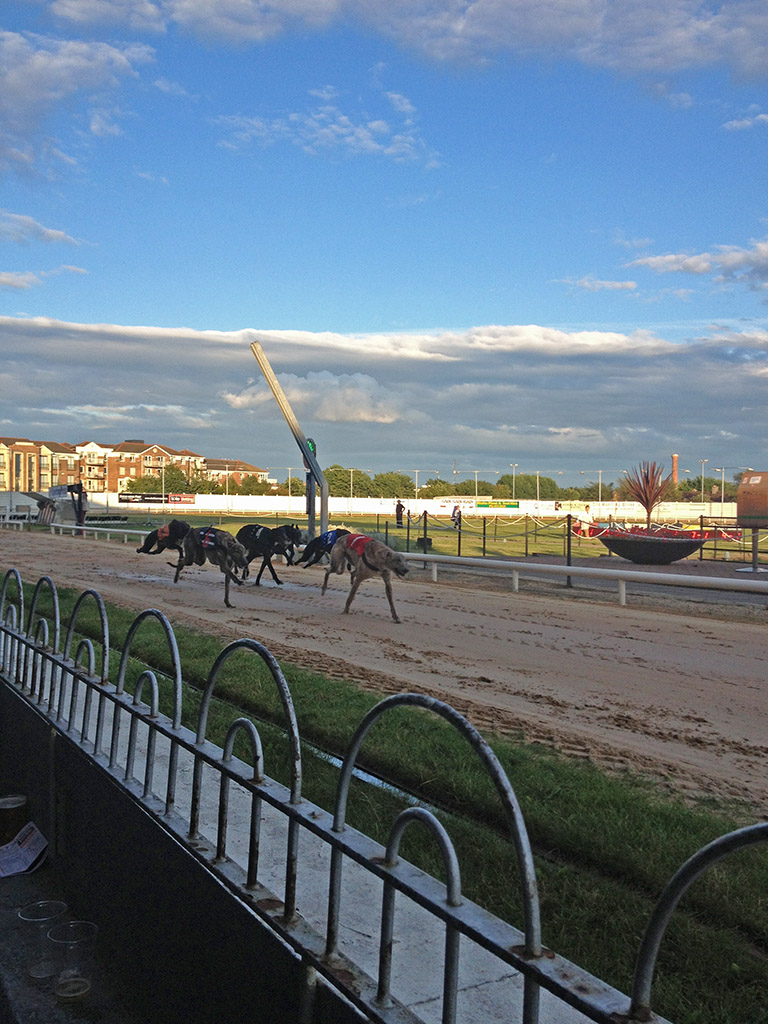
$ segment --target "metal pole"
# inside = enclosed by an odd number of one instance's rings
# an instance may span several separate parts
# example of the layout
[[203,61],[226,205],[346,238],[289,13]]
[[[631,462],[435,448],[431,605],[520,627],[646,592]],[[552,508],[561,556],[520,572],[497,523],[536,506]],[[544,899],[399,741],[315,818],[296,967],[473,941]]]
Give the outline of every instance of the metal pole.
[[[572,565],[571,552],[572,528],[572,515],[568,513],[566,519],[567,540],[566,547],[566,563],[569,567]],[[568,588],[572,587],[572,579],[570,575],[566,579],[566,587]]]
[[[312,489],[312,513],[310,518],[309,509],[309,483],[307,488],[308,526],[310,537],[314,536],[314,485],[316,481],[320,488],[321,506],[321,521],[320,532],[326,532],[328,528],[328,485],[323,473],[290,406],[259,342],[254,339],[250,347],[286,421],[287,422],[302,453],[304,460],[313,479]],[[248,332],[252,337],[254,332]]]

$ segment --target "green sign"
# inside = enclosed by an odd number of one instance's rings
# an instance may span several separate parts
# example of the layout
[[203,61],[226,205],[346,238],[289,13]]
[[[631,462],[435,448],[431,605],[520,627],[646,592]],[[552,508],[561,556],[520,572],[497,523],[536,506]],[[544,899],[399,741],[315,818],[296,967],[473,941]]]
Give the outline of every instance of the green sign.
[[519,501],[477,501],[477,508],[515,508],[519,509]]

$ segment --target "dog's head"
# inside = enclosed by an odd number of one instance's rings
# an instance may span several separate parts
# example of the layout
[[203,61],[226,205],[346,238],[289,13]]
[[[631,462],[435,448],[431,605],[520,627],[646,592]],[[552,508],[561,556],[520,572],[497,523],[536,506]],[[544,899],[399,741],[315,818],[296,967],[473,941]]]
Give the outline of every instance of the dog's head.
[[228,556],[232,563],[233,567],[243,570],[243,579],[247,578],[248,572],[248,568],[247,552],[244,546],[239,542],[233,538],[232,543],[227,545],[228,549]]
[[409,569],[408,563],[402,554],[391,550],[391,554],[387,556],[387,567],[399,577],[403,577],[408,573]]

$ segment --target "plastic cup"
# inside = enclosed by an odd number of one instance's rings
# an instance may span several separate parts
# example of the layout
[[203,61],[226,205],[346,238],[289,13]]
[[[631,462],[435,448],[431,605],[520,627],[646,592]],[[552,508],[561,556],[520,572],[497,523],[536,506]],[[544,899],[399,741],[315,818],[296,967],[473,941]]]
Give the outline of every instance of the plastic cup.
[[48,932],[55,923],[61,919],[68,909],[64,901],[49,900],[35,902],[25,906],[18,911],[18,917],[24,924],[30,938],[30,954],[27,965],[27,971],[31,978],[46,979],[56,974],[57,967],[46,937]]
[[54,985],[54,990],[57,997],[63,1000],[75,1000],[86,996],[91,988],[94,951],[98,928],[94,922],[75,920],[54,925],[47,933],[47,940],[57,966],[58,972]]

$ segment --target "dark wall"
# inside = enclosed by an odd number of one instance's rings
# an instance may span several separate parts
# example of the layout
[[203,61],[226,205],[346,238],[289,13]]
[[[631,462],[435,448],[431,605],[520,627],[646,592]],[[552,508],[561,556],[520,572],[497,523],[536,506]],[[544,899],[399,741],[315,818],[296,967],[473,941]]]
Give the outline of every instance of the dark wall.
[[[173,1024],[211,1024],[229,1020],[246,1024],[295,1024],[299,1019],[303,976],[300,960],[293,951],[222,884],[175,837],[164,830],[149,813],[71,741],[55,731],[37,711],[0,680],[0,790],[27,794],[32,819],[51,842],[51,856],[67,890],[65,896],[73,912],[98,922],[101,950],[124,989],[135,996],[135,1009],[149,1020]],[[342,1024],[362,1019],[334,990],[321,985],[312,1021]]]

